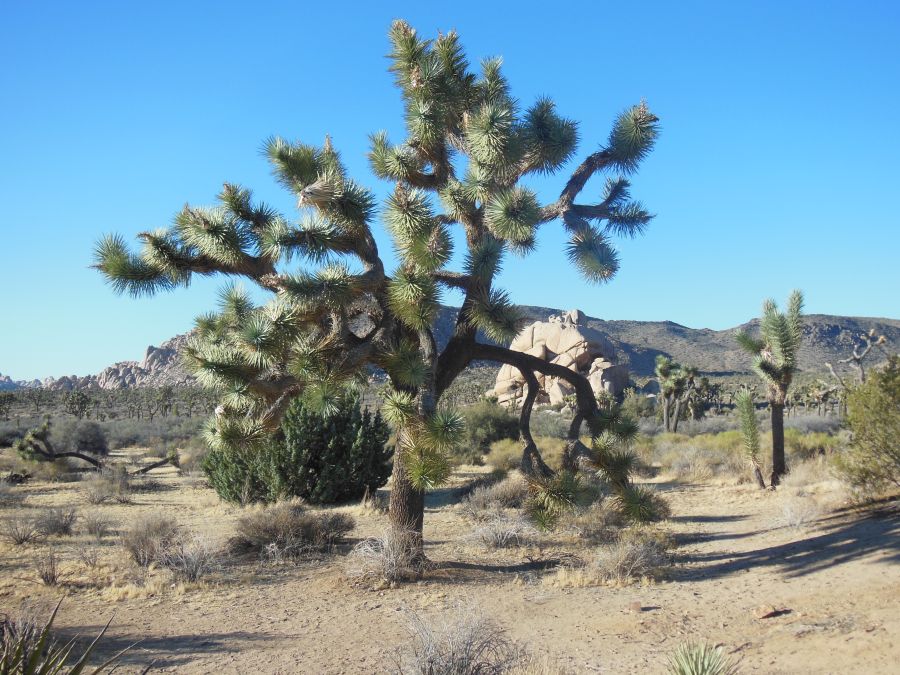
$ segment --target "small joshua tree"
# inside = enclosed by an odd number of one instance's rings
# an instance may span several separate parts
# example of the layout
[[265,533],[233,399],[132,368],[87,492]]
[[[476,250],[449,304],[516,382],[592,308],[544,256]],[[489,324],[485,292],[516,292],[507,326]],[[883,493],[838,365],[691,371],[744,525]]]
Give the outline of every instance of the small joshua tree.
[[763,381],[771,411],[772,443],[772,470],[770,484],[775,488],[786,471],[784,444],[784,409],[788,391],[798,367],[798,353],[802,338],[802,321],[803,295],[798,289],[789,296],[787,312],[780,312],[773,300],[767,300],[763,306],[763,314],[760,320],[760,337],[756,338],[743,331],[739,332],[736,337],[738,344],[753,357],[753,369]]
[[739,393],[736,397],[736,410],[739,418],[744,448],[756,481],[761,489],[765,489],[766,485],[762,475],[759,459],[760,444],[759,439],[759,431],[753,394],[746,390]]
[[[382,411],[397,430],[398,445],[392,476],[390,515],[393,528],[411,532],[420,552],[425,490],[449,476],[448,452],[462,439],[461,415],[438,405],[443,393],[474,360],[511,364],[522,372],[529,390],[520,417],[525,456],[542,465],[529,430],[530,411],[539,390],[535,372],[560,377],[575,388],[578,401],[566,448],[569,466],[590,452],[578,439],[585,420],[594,434],[615,430],[619,420],[614,413],[600,414],[587,379],[563,366],[499,346],[518,332],[521,315],[494,281],[505,255],[533,251],[540,226],[560,220],[570,239],[565,253],[589,281],[606,282],[620,265],[610,237],[639,235],[652,216],[629,196],[628,178],[652,148],[657,135],[657,119],[643,102],[622,112],[615,121],[607,143],[579,163],[556,200],[542,205],[534,191],[519,183],[530,176],[556,173],[576,154],[578,124],[557,114],[552,100],[542,98],[523,110],[512,95],[498,58],[484,61],[478,74],[472,71],[454,31],[426,41],[402,20],[390,28],[390,65],[404,104],[407,139],[394,145],[383,131],[372,135],[369,157],[374,174],[394,184],[380,211],[399,258],[399,267],[388,274],[371,229],[378,211],[375,194],[350,178],[330,140],[318,147],[271,137],[265,147],[277,180],[295,195],[304,219],[294,224],[264,204],[254,203],[248,189],[226,183],[214,208],[184,207],[170,229],[141,233],[142,253],[132,254],[120,236],[107,236],[96,247],[96,266],[118,291],[141,295],[188,285],[195,275],[220,275],[250,281],[274,296],[267,305],[258,308],[238,285],[224,292],[220,312],[201,317],[186,356],[200,384],[218,388],[223,395],[207,434],[212,447],[252,447],[265,442],[294,397],[326,409],[343,386],[375,365],[391,379]],[[434,334],[442,289],[460,290],[464,297],[450,340],[440,351]],[[591,176],[609,174],[599,202],[576,201]],[[466,252],[463,270],[448,269],[454,247],[462,244]],[[290,271],[288,264],[298,258],[311,266]],[[476,339],[481,330],[494,344]]]

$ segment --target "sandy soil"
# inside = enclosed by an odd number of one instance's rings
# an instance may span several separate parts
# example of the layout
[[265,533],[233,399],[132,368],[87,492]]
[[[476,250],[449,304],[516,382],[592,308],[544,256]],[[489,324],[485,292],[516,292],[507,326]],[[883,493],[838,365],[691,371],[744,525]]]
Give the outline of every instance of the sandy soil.
[[[104,541],[100,566],[92,571],[77,559],[77,547],[88,540],[82,535],[56,539],[54,545],[64,560],[65,582],[55,589],[37,583],[33,562],[47,544],[18,547],[0,543],[0,612],[19,612],[24,604],[49,603],[67,595],[57,621],[60,637],[95,634],[110,616],[115,616],[103,649],[106,654],[140,640],[117,672],[137,672],[154,661],[154,672],[207,673],[379,673],[393,670],[397,652],[407,642],[410,611],[431,619],[464,608],[481,611],[496,621],[517,642],[568,672],[664,673],[667,656],[684,640],[706,639],[725,646],[746,673],[896,673],[900,652],[900,516],[895,502],[862,512],[837,509],[827,493],[816,497],[833,508],[801,530],[777,525],[788,494],[761,493],[746,486],[683,485],[661,482],[675,515],[664,527],[678,542],[675,565],[665,580],[621,587],[561,588],[552,583],[554,572],[540,570],[541,561],[556,558],[568,545],[547,536],[538,547],[485,553],[465,538],[473,527],[445,490],[432,496],[426,517],[427,553],[436,566],[422,581],[384,590],[354,587],[346,581],[341,554],[320,562],[272,567],[249,562],[227,564],[207,582],[189,587],[173,583],[160,571],[144,582],[122,556],[113,534]],[[241,509],[221,504],[199,481],[163,471],[157,490],[141,493],[134,504],[87,506],[77,484],[29,484],[24,505],[0,508],[0,517],[52,505],[77,505],[82,513],[100,509],[122,528],[139,512],[170,512],[183,525],[225,541]],[[346,507],[358,519],[352,540],[378,533],[386,524],[384,514]],[[761,604],[784,610],[772,618],[755,618]]]

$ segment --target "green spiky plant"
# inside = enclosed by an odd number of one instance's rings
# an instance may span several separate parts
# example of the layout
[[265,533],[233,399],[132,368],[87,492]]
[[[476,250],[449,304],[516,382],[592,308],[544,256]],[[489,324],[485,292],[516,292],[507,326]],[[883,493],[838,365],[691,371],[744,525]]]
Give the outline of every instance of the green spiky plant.
[[[0,675],[79,675],[86,672],[97,674],[107,671],[134,645],[127,647],[95,668],[86,670],[91,655],[109,627],[111,619],[79,657],[74,657],[75,638],[63,645],[54,644],[51,634],[52,625],[62,602],[60,599],[43,628],[39,631],[26,627],[17,631],[9,631],[9,626],[0,624]],[[74,663],[68,664],[74,659]]]
[[775,488],[786,471],[784,444],[784,409],[790,385],[798,368],[798,354],[802,339],[802,322],[803,296],[801,291],[795,290],[789,296],[787,311],[779,311],[775,302],[770,299],[765,301],[760,322],[760,337],[756,338],[743,331],[738,332],[736,339],[739,345],[753,357],[753,369],[764,383],[771,413],[772,441],[772,468],[770,485]]
[[[590,282],[608,281],[620,265],[611,237],[640,235],[653,216],[630,197],[628,177],[655,145],[659,122],[643,102],[617,115],[606,143],[577,165],[556,200],[544,204],[522,179],[559,172],[576,155],[578,124],[558,114],[552,101],[543,97],[524,109],[512,95],[498,59],[483,60],[479,73],[471,69],[455,31],[424,40],[406,22],[396,20],[390,30],[390,64],[405,107],[406,139],[394,144],[383,131],[372,135],[369,159],[374,175],[394,183],[380,210],[374,193],[351,179],[328,138],[321,147],[271,137],[265,148],[277,180],[295,195],[302,217],[297,223],[252,200],[250,190],[226,183],[214,208],[184,207],[171,228],[141,233],[142,251],[133,254],[119,235],[106,236],[96,245],[95,264],[116,290],[139,296],[187,286],[196,275],[222,275],[251,282],[274,297],[260,308],[237,285],[224,292],[219,311],[200,318],[185,358],[201,383],[219,389],[222,397],[206,436],[213,447],[254,447],[276,428],[289,401],[301,396],[326,408],[343,385],[375,366],[387,372],[391,385],[382,410],[397,429],[398,447],[392,477],[390,516],[393,527],[418,534],[410,539],[420,550],[425,489],[441,482],[450,473],[447,452],[461,438],[461,420],[455,412],[438,413],[441,396],[461,373],[476,359],[513,365],[525,374],[532,403],[537,393],[536,372],[559,377],[577,389],[576,420],[569,431],[567,460],[571,466],[586,449],[579,441],[580,428],[586,420],[595,434],[604,430],[588,380],[570,369],[500,346],[516,334],[522,317],[495,279],[505,257],[533,251],[540,227],[559,220],[569,237],[567,258]],[[434,330],[443,290],[456,289],[465,296],[449,342],[439,351]],[[400,262],[390,275],[376,245],[372,229],[379,211]],[[592,204],[577,201],[590,178],[607,174],[601,198]],[[540,466],[529,430],[531,404],[523,406],[520,429],[533,466]],[[466,249],[462,270],[449,269],[455,246]],[[478,341],[479,331],[495,343]]]
[[760,437],[755,405],[752,393],[745,390],[735,396],[736,411],[739,418],[744,449],[758,486],[762,489],[766,488],[759,461]]
[[668,672],[672,675],[735,675],[739,672],[736,664],[726,655],[721,647],[717,647],[706,642],[694,643],[689,642],[679,645],[669,662]]

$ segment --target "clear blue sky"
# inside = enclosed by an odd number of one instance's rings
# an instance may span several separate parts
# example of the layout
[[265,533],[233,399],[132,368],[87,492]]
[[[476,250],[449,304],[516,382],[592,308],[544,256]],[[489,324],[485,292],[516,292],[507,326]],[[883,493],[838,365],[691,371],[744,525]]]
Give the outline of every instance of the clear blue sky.
[[[590,287],[566,266],[559,226],[542,228],[539,248],[527,260],[509,259],[501,281],[518,303],[571,308],[607,319],[671,320],[693,327],[727,328],[751,318],[767,295],[783,300],[794,286],[806,291],[808,312],[900,318],[900,235],[896,201],[900,179],[900,2],[767,2],[401,3],[254,3],[6,2],[0,18],[0,372],[18,379],[94,372],[114,361],[140,358],[146,346],[188,329],[194,316],[210,307],[219,281],[203,281],[190,289],[139,301],[115,295],[89,266],[93,242],[104,232],[118,231],[130,238],[140,230],[164,226],[184,203],[209,204],[225,180],[242,183],[291,215],[294,201],[274,183],[258,148],[271,133],[317,143],[329,132],[355,177],[385,194],[390,186],[372,179],[365,160],[368,133],[384,128],[401,138],[400,100],[386,71],[387,30],[392,18],[404,17],[426,35],[456,27],[473,61],[501,54],[515,95],[526,105],[544,93],[554,97],[561,113],[581,121],[582,156],[604,141],[615,113],[645,97],[662,122],[663,135],[634,182],[634,194],[658,215],[643,238],[621,243],[622,271],[611,284]],[[543,198],[555,197],[564,175],[535,184]],[[379,246],[388,254],[389,242],[379,230]]]

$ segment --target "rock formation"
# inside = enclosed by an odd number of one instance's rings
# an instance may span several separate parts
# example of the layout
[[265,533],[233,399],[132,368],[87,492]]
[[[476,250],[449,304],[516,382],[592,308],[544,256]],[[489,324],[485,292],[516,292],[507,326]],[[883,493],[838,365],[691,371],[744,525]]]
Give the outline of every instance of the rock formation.
[[[522,330],[510,345],[510,349],[523,352],[566,367],[587,377],[595,393],[606,392],[618,397],[628,385],[629,374],[625,367],[613,363],[615,349],[606,335],[585,325],[585,315],[579,310],[572,310],[559,315],[553,315],[545,322],[537,321]],[[495,396],[502,405],[519,406],[525,395],[525,381],[518,369],[509,365],[503,365],[498,373],[494,388],[489,394]],[[537,404],[560,404],[575,391],[567,383],[554,377],[545,376],[538,373],[537,377],[542,390],[538,395]]]

